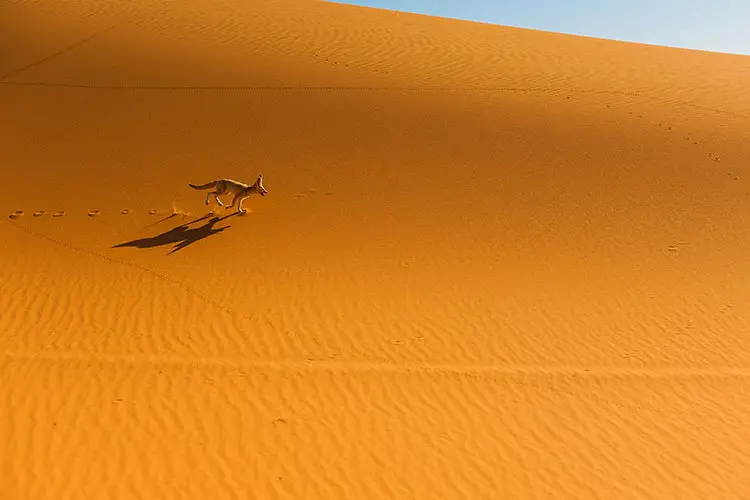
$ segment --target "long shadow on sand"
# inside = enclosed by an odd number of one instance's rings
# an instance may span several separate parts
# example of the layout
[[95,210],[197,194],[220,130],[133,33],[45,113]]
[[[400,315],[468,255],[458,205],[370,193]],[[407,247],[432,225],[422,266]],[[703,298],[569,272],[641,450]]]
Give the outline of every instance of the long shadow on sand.
[[[111,248],[129,247],[144,248],[151,248],[169,245],[174,245],[168,255],[183,249],[192,244],[208,237],[222,232],[232,226],[216,228],[214,226],[218,223],[236,215],[240,212],[236,212],[222,217],[207,215],[176,227],[157,236],[129,241],[115,245]],[[189,228],[190,225],[207,220],[207,222],[195,228]]]

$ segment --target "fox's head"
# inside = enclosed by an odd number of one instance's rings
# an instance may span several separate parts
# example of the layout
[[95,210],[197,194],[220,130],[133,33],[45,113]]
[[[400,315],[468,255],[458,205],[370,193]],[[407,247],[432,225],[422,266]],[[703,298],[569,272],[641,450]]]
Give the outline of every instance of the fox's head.
[[258,177],[255,184],[257,188],[257,192],[261,195],[264,196],[268,193],[267,189],[263,186],[262,182],[263,176],[261,172]]

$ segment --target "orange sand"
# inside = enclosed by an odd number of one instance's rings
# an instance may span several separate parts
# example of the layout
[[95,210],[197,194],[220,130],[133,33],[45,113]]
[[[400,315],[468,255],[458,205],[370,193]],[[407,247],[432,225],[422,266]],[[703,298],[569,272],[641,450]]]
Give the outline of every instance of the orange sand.
[[[0,16],[0,174],[0,490],[3,499],[358,499],[746,499],[750,493],[750,289],[747,276],[750,226],[750,58],[605,41],[303,0],[174,2],[69,0],[6,1]],[[247,216],[206,216],[205,193],[187,187],[223,176],[251,182],[262,171],[270,196],[246,199]]]

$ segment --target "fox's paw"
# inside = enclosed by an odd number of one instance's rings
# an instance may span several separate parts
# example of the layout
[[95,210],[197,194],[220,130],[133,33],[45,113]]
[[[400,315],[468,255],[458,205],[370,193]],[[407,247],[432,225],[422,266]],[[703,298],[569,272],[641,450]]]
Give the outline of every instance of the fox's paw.
[[24,214],[25,213],[21,210],[17,210],[9,215],[9,218],[13,220],[16,220],[21,218]]
[[95,217],[99,215],[100,215],[100,210],[96,209],[92,209],[94,210],[90,210],[87,215],[90,217]]

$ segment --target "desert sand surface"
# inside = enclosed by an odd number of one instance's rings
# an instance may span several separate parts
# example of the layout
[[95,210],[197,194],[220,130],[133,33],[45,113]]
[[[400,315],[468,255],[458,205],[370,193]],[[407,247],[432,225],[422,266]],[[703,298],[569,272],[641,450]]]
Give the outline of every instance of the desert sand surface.
[[[750,497],[750,260],[750,57],[615,42],[303,0],[165,2],[161,1],[13,0],[0,7],[0,485],[3,499],[746,499]],[[223,176],[251,183],[262,172],[268,196],[245,199],[246,216],[204,204],[205,192],[188,188]]]

